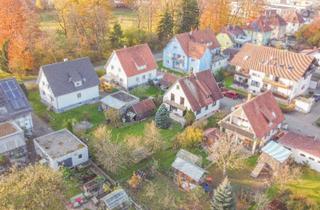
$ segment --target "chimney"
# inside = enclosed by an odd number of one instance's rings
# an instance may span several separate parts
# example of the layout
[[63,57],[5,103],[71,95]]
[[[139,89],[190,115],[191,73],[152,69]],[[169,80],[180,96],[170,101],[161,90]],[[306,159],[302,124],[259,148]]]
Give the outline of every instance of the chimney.
[[68,61],[68,58],[64,58],[63,60],[64,62]]

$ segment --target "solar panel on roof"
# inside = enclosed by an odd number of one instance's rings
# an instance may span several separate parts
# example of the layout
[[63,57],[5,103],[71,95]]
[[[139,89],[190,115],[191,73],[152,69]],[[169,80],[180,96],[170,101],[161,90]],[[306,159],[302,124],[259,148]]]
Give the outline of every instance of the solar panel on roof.
[[17,89],[16,83],[14,81],[10,80],[11,81],[7,81],[7,82],[9,86],[12,90],[15,89]]
[[7,83],[6,82],[1,84],[2,88],[4,91],[8,91],[9,89],[9,87]]

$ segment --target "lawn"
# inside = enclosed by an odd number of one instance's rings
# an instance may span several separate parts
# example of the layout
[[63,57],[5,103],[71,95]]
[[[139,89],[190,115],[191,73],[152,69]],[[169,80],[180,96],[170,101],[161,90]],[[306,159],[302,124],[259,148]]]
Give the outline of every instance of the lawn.
[[158,64],[158,68],[160,71],[167,72],[171,73],[179,77],[187,76],[189,74],[181,72],[173,70],[174,69],[170,69],[163,66],[163,62],[162,61],[158,61],[157,64]]
[[120,24],[122,29],[125,30],[126,30],[138,27],[137,26],[137,15],[135,11],[129,9],[123,8],[117,8],[112,10],[112,14],[114,18],[114,22],[116,22],[116,21]]
[[145,86],[140,86],[135,88],[130,91],[130,93],[136,96],[141,99],[144,98],[150,97],[151,96],[153,97],[163,95],[164,92],[158,87],[151,85],[143,85]]
[[55,113],[51,111],[48,111],[46,106],[40,102],[40,97],[38,91],[39,90],[31,90],[33,91],[29,91],[28,97],[34,111],[38,116],[48,121],[49,124],[54,130],[58,130],[66,127],[68,120],[72,121],[79,122],[83,120],[87,120],[91,122],[95,128],[99,124],[104,122],[105,118],[102,112],[98,111],[98,104],[83,105],[83,106],[61,113]]

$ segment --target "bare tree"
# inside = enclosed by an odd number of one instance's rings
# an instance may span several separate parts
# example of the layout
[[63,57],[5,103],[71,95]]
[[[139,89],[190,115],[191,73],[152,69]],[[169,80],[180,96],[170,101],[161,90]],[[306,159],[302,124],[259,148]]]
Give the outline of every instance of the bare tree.
[[302,173],[300,168],[299,167],[289,164],[279,168],[279,170],[275,173],[274,174],[271,181],[279,186],[279,187],[282,191],[284,189],[286,184],[292,181],[296,180],[300,177]]
[[270,203],[270,201],[266,193],[260,192],[262,193],[259,193],[255,194],[254,198],[255,204],[255,209],[258,210],[265,210],[266,206]]
[[98,162],[111,172],[114,173],[118,172],[119,170],[127,167],[131,160],[127,147],[124,144],[116,142],[112,142],[111,137],[111,130],[108,130],[106,126],[99,126],[94,132],[94,137],[91,139],[90,144],[95,152],[95,156]]
[[227,134],[220,134],[219,137],[213,146],[209,148],[210,155],[213,160],[220,169],[222,169],[224,177],[226,175],[227,169],[236,169],[240,168],[242,164],[244,159],[247,158],[247,154],[244,153],[243,146],[232,137],[234,136]]
[[121,120],[121,116],[118,110],[111,108],[106,111],[105,112],[105,116],[107,120],[109,120],[111,125],[116,128],[121,126],[122,122]]

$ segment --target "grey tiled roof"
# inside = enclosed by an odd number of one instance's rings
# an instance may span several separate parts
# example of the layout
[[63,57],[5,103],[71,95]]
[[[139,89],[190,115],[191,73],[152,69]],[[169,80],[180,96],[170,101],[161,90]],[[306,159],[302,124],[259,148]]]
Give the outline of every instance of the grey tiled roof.
[[[89,58],[85,57],[86,58],[80,58],[75,60],[56,63],[42,66],[40,69],[46,77],[53,93],[56,97],[77,91],[85,89],[99,85],[99,79]],[[77,87],[73,83],[77,81],[82,81],[82,85]]]
[[0,122],[3,122],[9,120],[14,119],[20,116],[30,113],[32,110],[30,105],[23,91],[20,86],[17,82],[15,78],[10,78],[8,79],[4,79],[0,80]]

